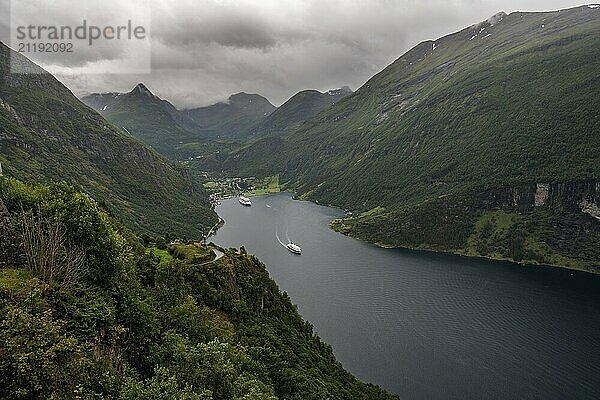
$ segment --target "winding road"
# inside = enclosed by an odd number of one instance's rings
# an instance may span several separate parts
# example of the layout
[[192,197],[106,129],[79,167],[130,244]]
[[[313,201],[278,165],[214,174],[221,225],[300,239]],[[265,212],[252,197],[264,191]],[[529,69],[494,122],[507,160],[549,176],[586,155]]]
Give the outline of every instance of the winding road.
[[215,248],[211,248],[215,255],[215,258],[209,261],[203,262],[204,263],[194,264],[197,266],[201,266],[209,264],[217,261],[222,258],[225,254],[219,250],[218,250]]

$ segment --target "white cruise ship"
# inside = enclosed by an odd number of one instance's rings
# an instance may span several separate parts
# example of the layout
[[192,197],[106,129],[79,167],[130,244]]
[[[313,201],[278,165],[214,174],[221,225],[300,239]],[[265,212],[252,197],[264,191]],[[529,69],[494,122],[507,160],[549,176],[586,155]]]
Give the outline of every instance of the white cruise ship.
[[252,204],[249,198],[246,197],[242,195],[239,198],[239,203],[245,206],[251,206]]
[[301,250],[300,246],[297,245],[291,242],[287,244],[286,247],[290,252],[297,254],[301,254]]

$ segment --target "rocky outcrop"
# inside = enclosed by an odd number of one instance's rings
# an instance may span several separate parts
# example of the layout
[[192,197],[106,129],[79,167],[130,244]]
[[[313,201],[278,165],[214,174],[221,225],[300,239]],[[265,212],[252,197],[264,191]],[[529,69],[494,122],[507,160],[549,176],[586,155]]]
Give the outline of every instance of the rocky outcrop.
[[486,209],[508,209],[524,211],[546,206],[571,211],[584,212],[595,217],[600,217],[600,181],[594,180],[583,180],[577,181],[546,183],[533,183],[517,186],[492,189],[479,194],[477,202],[480,207]]
[[19,116],[12,106],[6,101],[4,101],[1,97],[0,100],[0,109],[1,109],[5,110],[8,114],[20,124],[22,124],[22,122]]
[[534,205],[537,207],[545,205],[548,199],[548,195],[550,187],[550,185],[546,183],[538,183],[537,186],[535,195],[534,200]]
[[600,208],[598,204],[590,202],[585,199],[581,201],[579,205],[580,205],[581,211],[599,220],[600,220]]

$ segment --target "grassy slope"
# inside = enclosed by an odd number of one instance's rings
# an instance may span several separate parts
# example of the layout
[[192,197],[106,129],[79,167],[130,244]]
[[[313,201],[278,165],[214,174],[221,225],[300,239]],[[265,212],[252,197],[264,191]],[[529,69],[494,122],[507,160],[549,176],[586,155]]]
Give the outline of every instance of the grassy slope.
[[[40,181],[63,180],[89,193],[102,202],[119,218],[133,228],[144,232],[165,233],[173,231],[183,236],[197,237],[217,220],[200,185],[196,184],[185,170],[180,169],[113,126],[74,97],[71,92],[48,73],[21,75],[9,74],[9,49],[0,43],[0,98],[9,105],[0,109],[0,139],[2,146],[0,157],[6,175],[29,181]],[[15,55],[26,68],[36,68],[29,61],[19,55]]]
[[268,177],[261,179],[256,179],[253,184],[254,189],[244,193],[248,196],[262,196],[277,193],[281,191],[279,180],[279,176],[275,175],[275,176]]
[[[419,222],[423,223],[427,215],[436,215],[437,197],[450,196],[445,209],[457,211],[456,205],[484,190],[532,182],[574,181],[600,178],[600,117],[597,106],[600,102],[600,10],[583,7],[554,13],[513,13],[495,24],[483,23],[438,40],[421,43],[369,81],[354,94],[305,123],[300,130],[277,141],[263,140],[235,154],[224,164],[225,168],[241,173],[279,173],[305,197],[361,212],[383,206],[388,214],[351,221],[346,232],[372,240],[388,235],[387,244],[419,246],[449,250],[463,249],[478,217],[477,213],[465,213],[453,223],[455,231],[466,231],[456,241],[422,234],[409,238],[410,230],[385,230],[401,224],[402,220],[420,214]],[[439,226],[445,224],[433,218],[428,225],[441,235]],[[443,235],[453,234],[450,226]],[[599,260],[598,251],[591,260]]]

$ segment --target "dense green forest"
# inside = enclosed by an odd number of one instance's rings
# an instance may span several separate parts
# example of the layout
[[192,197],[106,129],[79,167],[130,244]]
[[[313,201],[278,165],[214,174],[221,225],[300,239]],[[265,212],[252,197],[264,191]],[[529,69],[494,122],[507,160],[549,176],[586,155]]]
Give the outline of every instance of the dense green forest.
[[395,398],[374,386],[361,383],[344,370],[334,357],[331,349],[314,334],[311,325],[302,319],[286,294],[281,293],[261,262],[241,249],[219,249],[226,254],[214,262],[212,249],[198,243],[188,243],[146,235],[140,237],[113,219],[91,198],[64,184],[45,186],[27,185],[13,179],[0,178],[0,397],[7,399],[68,398],[77,399],[111,398],[134,399],[388,399]]
[[[495,259],[516,261],[520,263],[559,266],[600,274],[600,224],[598,220],[578,209],[578,202],[571,199],[557,198],[545,205],[531,206],[534,201],[535,188],[526,186],[521,188],[506,188],[504,193],[496,190],[476,195],[461,194],[434,199],[415,206],[408,206],[389,212],[385,210],[376,210],[333,221],[332,227],[340,232],[383,245],[448,252],[469,256],[480,256]],[[577,198],[599,198],[596,182],[580,182],[576,184],[564,185],[564,192],[570,192]],[[553,186],[555,192],[563,185],[557,184]],[[515,204],[514,197],[522,199]]]

